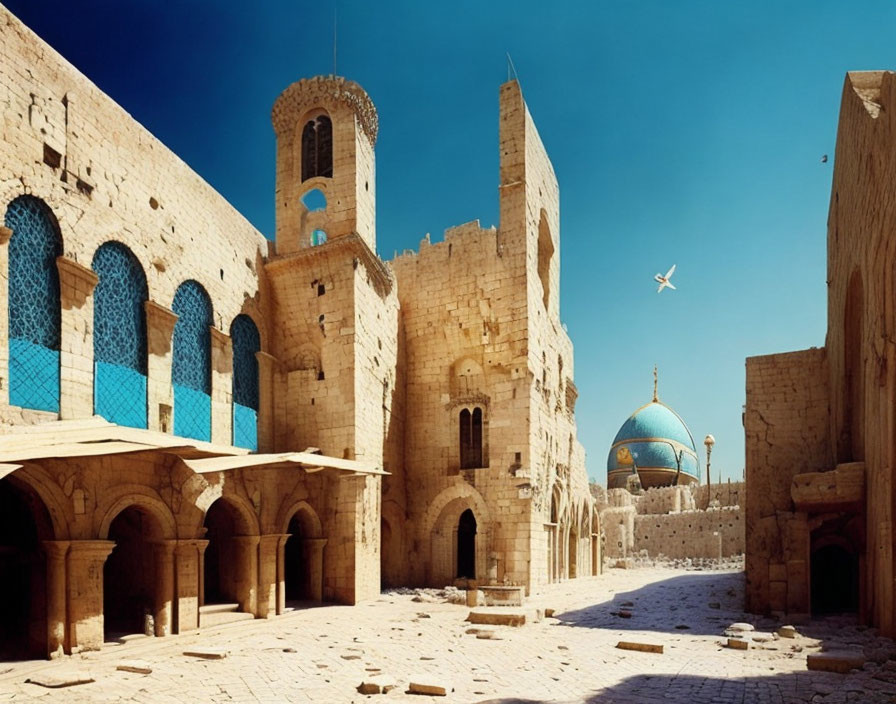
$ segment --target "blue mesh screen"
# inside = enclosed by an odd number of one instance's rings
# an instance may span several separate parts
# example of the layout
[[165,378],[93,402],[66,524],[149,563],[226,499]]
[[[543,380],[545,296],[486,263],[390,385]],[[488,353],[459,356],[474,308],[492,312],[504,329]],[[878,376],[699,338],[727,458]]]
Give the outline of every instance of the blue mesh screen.
[[257,410],[233,403],[233,444],[238,447],[243,447],[255,452],[258,450],[257,436]]
[[100,278],[94,293],[94,356],[95,360],[94,395],[94,412],[112,422],[133,427],[147,427],[147,395],[146,372],[147,357],[144,303],[149,295],[144,273],[138,261],[128,248],[117,242],[108,242],[98,249],[93,260],[93,268]]
[[176,291],[172,308],[173,312],[179,316],[174,331],[172,378],[174,389],[174,431],[176,435],[210,441],[211,425],[211,371],[210,326],[213,322],[211,301],[200,284],[191,280],[183,283]]
[[233,352],[233,443],[237,446],[257,450],[257,413],[259,402],[258,364],[256,354],[260,349],[260,337],[256,326],[249,316],[239,315],[234,319],[230,330]]
[[9,383],[10,403],[17,406],[54,412],[59,412],[59,356],[61,332],[60,289],[55,259],[62,254],[61,242],[52,212],[41,200],[28,195],[18,197],[10,203],[5,216],[5,226],[14,231],[9,243]]

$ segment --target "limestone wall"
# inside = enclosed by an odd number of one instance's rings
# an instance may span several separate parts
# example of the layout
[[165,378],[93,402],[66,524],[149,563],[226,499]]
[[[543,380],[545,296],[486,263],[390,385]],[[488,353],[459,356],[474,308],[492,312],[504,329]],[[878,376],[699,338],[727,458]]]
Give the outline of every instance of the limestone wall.
[[746,601],[748,610],[808,612],[808,530],[806,514],[794,513],[790,492],[792,477],[797,473],[824,471],[831,468],[832,460],[828,438],[829,426],[827,380],[827,360],[824,349],[811,349],[805,351],[751,358],[747,359],[745,432],[746,438]]
[[[183,162],[82,75],[4,9],[0,8],[0,105],[4,106],[0,129],[0,212],[19,195],[31,194],[46,202],[59,222],[65,257],[73,263],[62,272],[64,298],[68,293],[68,308],[63,317],[62,418],[85,417],[93,414],[92,302],[78,281],[89,282],[91,261],[99,245],[114,239],[128,246],[143,266],[151,300],[170,310],[176,287],[191,278],[203,285],[213,302],[215,327],[226,335],[236,314],[249,313],[261,332],[263,350],[269,342],[259,269],[268,247],[264,237]],[[230,369],[215,377],[212,436],[218,441],[230,442]],[[149,428],[161,429],[160,405],[172,405],[170,376],[162,358],[161,368],[150,362]],[[8,408],[7,345],[0,346],[0,417],[16,423],[47,419],[39,414]],[[0,286],[0,336],[7,339],[7,290]],[[0,275],[6,280],[6,245],[1,246]]]
[[[735,502],[728,503],[727,486],[712,491],[713,500],[720,503],[707,508],[710,493],[706,487],[692,485],[650,488],[639,495],[633,495],[624,489],[608,490],[608,503],[600,510],[605,558],[609,560],[644,555],[654,558],[666,558],[719,559],[719,532],[721,536],[722,557],[744,554],[745,536],[742,507]],[[731,500],[743,494],[743,483],[731,483]]]

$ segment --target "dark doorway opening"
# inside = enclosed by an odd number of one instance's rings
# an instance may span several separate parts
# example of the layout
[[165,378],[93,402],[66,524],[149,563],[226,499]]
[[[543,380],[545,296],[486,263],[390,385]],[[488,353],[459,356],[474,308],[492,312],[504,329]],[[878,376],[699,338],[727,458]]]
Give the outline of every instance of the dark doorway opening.
[[103,568],[103,595],[104,635],[107,640],[124,635],[137,633],[154,634],[153,622],[155,607],[155,559],[153,542],[161,539],[161,533],[157,521],[149,514],[135,506],[130,506],[119,513],[110,525],[108,539],[116,543]]
[[204,525],[206,529],[205,537],[209,541],[204,556],[204,604],[238,603],[237,595],[237,561],[239,557],[234,537],[239,534],[240,518],[237,510],[225,500],[219,499],[210,506],[205,518]]
[[296,513],[290,521],[287,531],[290,535],[285,546],[284,562],[285,580],[285,593],[287,601],[301,601],[311,599],[310,556],[306,541],[310,538],[303,525],[300,515]]
[[857,612],[859,604],[859,581],[858,556],[840,545],[828,544],[815,550],[811,557],[811,606],[813,615],[850,612]]
[[0,661],[47,657],[47,584],[46,559],[40,541],[53,539],[52,529],[49,514],[37,495],[23,485],[5,479],[0,481]]
[[457,571],[456,576],[459,578],[476,579],[475,567],[475,546],[477,526],[473,511],[467,508],[460,516],[457,532]]

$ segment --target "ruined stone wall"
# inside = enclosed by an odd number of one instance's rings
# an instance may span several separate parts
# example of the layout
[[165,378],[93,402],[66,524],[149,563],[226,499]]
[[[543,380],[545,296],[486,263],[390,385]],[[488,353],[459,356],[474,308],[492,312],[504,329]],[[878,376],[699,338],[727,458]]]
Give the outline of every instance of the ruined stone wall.
[[833,467],[829,441],[829,413],[827,361],[824,349],[811,349],[798,352],[749,358],[747,362],[745,430],[746,442],[746,609],[757,612],[773,610],[804,613],[808,611],[808,527],[805,513],[794,513],[790,492],[792,476],[800,473],[824,471]]
[[[719,555],[719,537],[713,533],[722,533],[722,557],[743,554],[745,547],[745,533],[742,507],[735,502],[726,504],[727,496],[725,491],[718,492],[722,499],[719,506],[705,507],[709,493],[706,487],[692,485],[650,488],[639,495],[633,495],[624,489],[608,490],[608,502],[600,511],[604,548],[604,557],[609,560],[644,555],[655,558],[690,559],[717,559]],[[732,483],[732,500],[742,494],[743,483]]]
[[[260,260],[267,252],[267,241],[198,175],[53,50],[4,9],[0,7],[0,104],[4,113],[0,128],[0,212],[19,195],[30,194],[44,200],[58,220],[65,258],[72,263],[60,270],[64,303],[61,372],[61,416],[68,419],[93,415],[93,309],[90,265],[96,249],[112,239],[127,245],[144,267],[150,300],[169,310],[178,285],[191,278],[203,285],[214,305],[214,325],[219,331],[220,361],[213,376],[213,440],[230,443],[231,376],[227,333],[236,314],[249,312],[259,329],[265,350],[270,337],[265,325],[264,282],[259,279]],[[165,421],[161,406],[171,406],[170,355],[157,347],[149,362],[149,428],[161,429]],[[47,415],[8,408],[8,349],[4,343],[0,348],[0,417],[11,423],[47,420]],[[8,336],[7,286],[0,287],[0,339]],[[0,277],[7,279],[7,248],[0,244]],[[149,316],[150,336],[158,319]]]
[[893,533],[894,485],[896,410],[896,307],[893,286],[896,258],[896,192],[893,187],[896,176],[896,125],[893,114],[896,103],[896,77],[891,70],[847,73],[842,96],[828,224],[828,327],[826,344],[830,383],[830,441],[836,462],[865,461],[864,539],[855,545],[864,559],[860,604],[861,616],[892,637],[896,631],[896,602]]

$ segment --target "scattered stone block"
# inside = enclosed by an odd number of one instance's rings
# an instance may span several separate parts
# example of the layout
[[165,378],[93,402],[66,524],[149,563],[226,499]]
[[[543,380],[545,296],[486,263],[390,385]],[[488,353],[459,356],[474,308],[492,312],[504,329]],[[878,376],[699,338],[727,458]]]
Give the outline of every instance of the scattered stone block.
[[490,610],[480,609],[478,610],[471,610],[467,618],[470,623],[485,625],[503,625],[517,627],[525,625],[527,621],[527,615],[525,611],[513,610]]
[[795,638],[798,634],[794,626],[790,625],[785,625],[777,629],[777,633],[779,637],[786,638]]
[[752,624],[741,622],[737,622],[730,625],[726,630],[741,632],[750,632],[755,630],[755,628]]
[[189,657],[195,657],[205,659],[223,659],[227,657],[229,653],[226,649],[218,648],[195,648],[193,649],[184,651],[182,655]]
[[545,608],[544,611],[545,617],[549,618],[554,616],[555,610],[556,609],[550,608]]
[[408,692],[412,694],[419,694],[437,696],[447,696],[447,688],[443,685],[439,684],[427,676],[415,676],[410,679]]
[[121,671],[139,674],[152,674],[152,668],[147,662],[134,660],[132,661],[123,661],[117,665],[116,670]]
[[91,683],[95,681],[93,677],[86,673],[80,672],[63,671],[59,672],[48,672],[36,674],[24,681],[30,683],[48,688],[60,688]]
[[480,629],[476,635],[476,639],[495,639],[495,640],[499,639],[494,631],[485,629]]
[[376,694],[386,694],[397,687],[394,679],[384,675],[376,675],[366,679],[359,685],[357,689],[359,693],[367,695]]
[[616,647],[620,649],[661,654],[664,652],[664,646],[656,644],[623,641],[619,641]]
[[520,586],[482,586],[480,590],[484,597],[486,606],[522,606],[524,593],[524,587]]
[[744,650],[748,650],[750,646],[748,641],[738,638],[728,638],[727,643],[727,647],[734,649]]
[[807,655],[807,669],[811,670],[832,672],[844,674],[848,673],[854,669],[861,669],[867,659],[862,652],[852,651],[828,651],[826,652],[816,653]]

